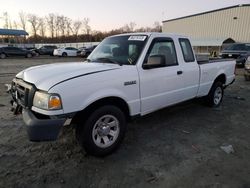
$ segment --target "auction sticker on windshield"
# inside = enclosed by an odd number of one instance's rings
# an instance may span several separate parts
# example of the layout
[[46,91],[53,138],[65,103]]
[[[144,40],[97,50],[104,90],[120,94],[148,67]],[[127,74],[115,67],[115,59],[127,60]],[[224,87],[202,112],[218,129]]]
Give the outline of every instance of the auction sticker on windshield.
[[146,38],[146,36],[131,36],[127,39],[129,40],[142,41],[144,41]]

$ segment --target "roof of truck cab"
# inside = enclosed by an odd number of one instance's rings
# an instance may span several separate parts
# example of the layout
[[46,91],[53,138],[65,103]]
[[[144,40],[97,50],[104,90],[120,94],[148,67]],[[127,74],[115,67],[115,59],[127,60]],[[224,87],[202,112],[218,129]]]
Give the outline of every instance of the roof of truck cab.
[[[134,35],[138,35],[136,36],[141,35],[153,36],[166,37],[170,37],[185,38],[189,38],[186,36],[172,33],[168,33],[152,32],[139,32],[137,33],[127,33],[115,35],[114,36],[121,36]],[[109,36],[112,37],[113,37],[113,36]]]

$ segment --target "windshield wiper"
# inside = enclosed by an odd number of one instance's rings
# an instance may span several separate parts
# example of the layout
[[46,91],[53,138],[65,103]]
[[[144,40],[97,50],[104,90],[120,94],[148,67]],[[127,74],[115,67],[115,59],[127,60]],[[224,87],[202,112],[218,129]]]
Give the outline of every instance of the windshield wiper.
[[118,65],[122,66],[122,63],[116,61],[108,58],[98,58],[94,60],[91,61],[95,61],[100,62],[100,61],[114,64],[118,64]]

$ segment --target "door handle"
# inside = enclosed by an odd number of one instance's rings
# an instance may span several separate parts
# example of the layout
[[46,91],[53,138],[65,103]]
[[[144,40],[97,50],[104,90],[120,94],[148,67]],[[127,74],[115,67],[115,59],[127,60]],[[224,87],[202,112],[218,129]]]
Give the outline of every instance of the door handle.
[[179,75],[183,73],[183,71],[177,71],[177,75]]

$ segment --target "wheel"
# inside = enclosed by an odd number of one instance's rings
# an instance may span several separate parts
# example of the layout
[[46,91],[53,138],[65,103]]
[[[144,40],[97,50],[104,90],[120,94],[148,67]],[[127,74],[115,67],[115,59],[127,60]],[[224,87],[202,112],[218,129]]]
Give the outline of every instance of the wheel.
[[126,121],[124,113],[116,106],[106,105],[108,106],[103,106],[99,108],[90,114],[89,119],[88,117],[84,124],[83,121],[77,125],[76,130],[76,137],[78,141],[88,154],[96,156],[101,157],[108,155],[115,151],[121,143],[125,135],[126,129]]
[[67,57],[67,53],[65,52],[63,52],[62,55],[62,57]]
[[217,107],[221,104],[223,97],[224,94],[223,85],[221,82],[215,82],[210,90],[210,91],[206,98],[207,98],[207,102],[209,106],[213,107]]
[[25,56],[28,58],[31,58],[32,56],[33,55],[29,53]]
[[3,59],[7,58],[6,57],[6,54],[2,53],[1,55],[0,53],[0,58]]
[[244,75],[245,79],[245,81],[250,81],[250,76],[246,75]]

